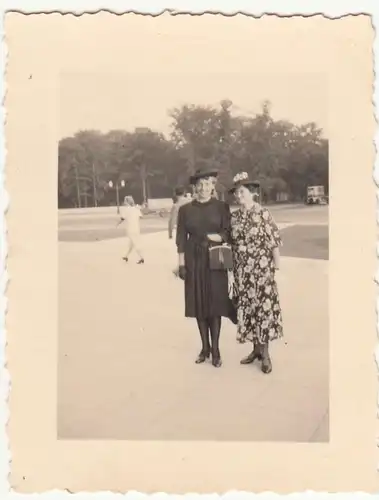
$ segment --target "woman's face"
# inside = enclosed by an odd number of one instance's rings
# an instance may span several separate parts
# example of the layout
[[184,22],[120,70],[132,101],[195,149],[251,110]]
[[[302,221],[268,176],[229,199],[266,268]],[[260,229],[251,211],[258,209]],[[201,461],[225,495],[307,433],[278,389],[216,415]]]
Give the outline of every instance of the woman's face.
[[195,186],[196,194],[199,198],[204,199],[210,198],[215,184],[214,179],[210,177],[205,177],[207,178],[202,178],[197,181]]
[[252,192],[246,187],[245,186],[241,186],[236,189],[235,193],[235,197],[237,201],[240,205],[245,206],[251,204],[254,200],[254,196]]

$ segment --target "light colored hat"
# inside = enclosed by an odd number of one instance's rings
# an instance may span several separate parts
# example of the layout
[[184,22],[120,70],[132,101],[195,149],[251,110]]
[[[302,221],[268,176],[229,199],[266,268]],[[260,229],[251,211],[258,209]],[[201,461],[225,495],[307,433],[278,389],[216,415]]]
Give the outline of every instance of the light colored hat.
[[255,181],[249,179],[248,173],[244,172],[242,172],[234,176],[233,181],[233,185],[229,190],[230,193],[234,193],[236,189],[240,187],[241,186],[250,187],[254,187],[259,188],[261,183],[257,180],[253,180]]

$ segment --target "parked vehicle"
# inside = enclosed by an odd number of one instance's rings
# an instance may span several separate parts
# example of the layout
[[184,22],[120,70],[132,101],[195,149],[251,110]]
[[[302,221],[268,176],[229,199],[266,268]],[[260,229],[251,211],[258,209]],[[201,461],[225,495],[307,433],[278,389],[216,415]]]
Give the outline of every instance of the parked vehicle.
[[325,194],[325,190],[324,186],[308,186],[307,189],[307,194],[306,203],[309,205],[317,204],[320,205],[324,205],[328,203],[328,198]]

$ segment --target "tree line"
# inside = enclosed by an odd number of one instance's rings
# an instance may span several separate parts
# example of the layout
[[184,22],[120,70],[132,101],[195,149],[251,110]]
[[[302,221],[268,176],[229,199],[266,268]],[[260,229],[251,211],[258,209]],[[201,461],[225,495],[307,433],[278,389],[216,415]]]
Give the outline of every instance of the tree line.
[[281,200],[298,201],[305,199],[307,185],[323,185],[328,193],[328,140],[323,137],[323,131],[313,122],[299,125],[283,120],[274,120],[271,115],[271,104],[265,100],[259,113],[254,116],[232,115],[233,102],[224,99],[219,106],[184,105],[170,110],[171,131],[168,137],[148,128],[136,128],[133,132],[122,130],[112,130],[107,133],[91,130],[78,131],[74,136],[61,139],[59,143],[58,166],[58,208],[115,205],[115,187],[121,200],[127,195],[131,195],[139,203],[144,203],[150,198],[171,198],[176,185],[187,185],[189,176],[200,166],[212,166],[219,170],[217,190],[221,194],[226,191],[236,173],[243,171],[248,173],[252,179],[260,181],[263,200],[269,202]]

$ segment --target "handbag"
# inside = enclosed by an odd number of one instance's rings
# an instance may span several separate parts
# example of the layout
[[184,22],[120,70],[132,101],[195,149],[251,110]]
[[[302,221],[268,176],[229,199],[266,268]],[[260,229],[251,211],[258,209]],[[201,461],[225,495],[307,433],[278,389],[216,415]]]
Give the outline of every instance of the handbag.
[[227,271],[233,269],[233,256],[231,247],[227,244],[221,244],[219,245],[211,246],[209,249],[209,264],[211,270],[222,270]]

